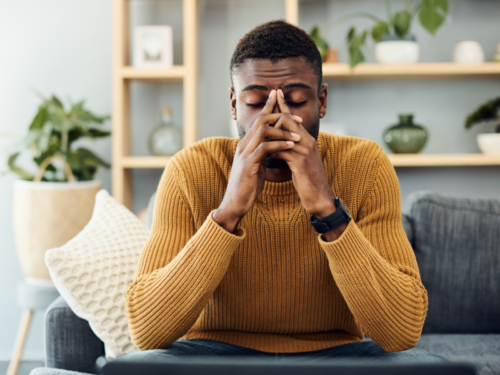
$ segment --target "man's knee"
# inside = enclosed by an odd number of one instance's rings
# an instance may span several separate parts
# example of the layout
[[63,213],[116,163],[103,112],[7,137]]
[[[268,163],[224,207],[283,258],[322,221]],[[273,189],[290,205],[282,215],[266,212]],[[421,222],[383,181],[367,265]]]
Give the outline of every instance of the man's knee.
[[145,362],[149,362],[157,360],[171,355],[169,354],[167,349],[160,349],[144,350],[144,351],[137,349],[117,359],[117,361],[124,361]]

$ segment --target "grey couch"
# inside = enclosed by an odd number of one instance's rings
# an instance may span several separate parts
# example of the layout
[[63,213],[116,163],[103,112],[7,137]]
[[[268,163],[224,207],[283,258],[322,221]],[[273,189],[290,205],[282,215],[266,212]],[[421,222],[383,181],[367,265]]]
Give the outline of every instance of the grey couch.
[[[410,211],[403,216],[403,225],[416,254],[423,282],[429,294],[429,308],[421,338],[417,346],[456,362],[470,362],[476,365],[480,375],[500,374],[500,200],[474,200],[450,198],[424,192],[413,194],[409,199]],[[95,360],[104,354],[104,345],[90,329],[88,323],[75,315],[63,299],[59,298],[46,311],[46,367],[89,373],[95,373]],[[33,371],[32,375],[72,374],[68,372],[40,368]]]

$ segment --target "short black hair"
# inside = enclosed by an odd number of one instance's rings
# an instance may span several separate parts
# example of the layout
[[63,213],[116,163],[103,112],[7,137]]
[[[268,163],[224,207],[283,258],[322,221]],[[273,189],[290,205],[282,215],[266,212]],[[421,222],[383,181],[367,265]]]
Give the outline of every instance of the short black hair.
[[303,57],[313,70],[318,79],[318,92],[322,85],[322,59],[319,51],[315,43],[309,35],[303,30],[282,20],[275,20],[260,25],[244,35],[237,45],[231,59],[230,67],[231,83],[234,72],[248,59],[267,59],[274,63],[279,60]]

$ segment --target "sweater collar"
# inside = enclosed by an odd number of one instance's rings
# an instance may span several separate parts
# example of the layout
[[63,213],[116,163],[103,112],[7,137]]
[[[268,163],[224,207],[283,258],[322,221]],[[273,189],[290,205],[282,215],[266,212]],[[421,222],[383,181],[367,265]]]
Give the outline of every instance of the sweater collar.
[[[297,193],[293,184],[293,180],[290,180],[282,182],[274,182],[266,180],[261,194],[279,196],[284,195],[297,194]],[[326,155],[326,143],[324,135],[320,132],[318,136],[317,143],[321,158],[323,162]],[[236,149],[238,142],[239,144],[240,139],[235,139],[233,146],[233,156],[235,153]]]

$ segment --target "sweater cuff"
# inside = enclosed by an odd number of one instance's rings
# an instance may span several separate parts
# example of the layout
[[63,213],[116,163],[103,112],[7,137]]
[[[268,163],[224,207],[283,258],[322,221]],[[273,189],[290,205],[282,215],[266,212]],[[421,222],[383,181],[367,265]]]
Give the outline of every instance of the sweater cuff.
[[346,228],[339,238],[331,242],[327,242],[322,233],[318,237],[319,241],[328,258],[332,272],[338,274],[343,274],[351,272],[361,267],[364,263],[368,261],[374,250],[371,244],[364,236],[354,221],[350,220]]

